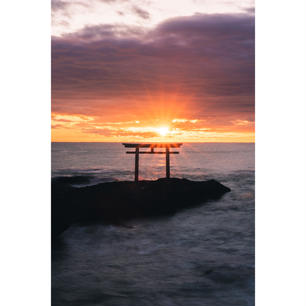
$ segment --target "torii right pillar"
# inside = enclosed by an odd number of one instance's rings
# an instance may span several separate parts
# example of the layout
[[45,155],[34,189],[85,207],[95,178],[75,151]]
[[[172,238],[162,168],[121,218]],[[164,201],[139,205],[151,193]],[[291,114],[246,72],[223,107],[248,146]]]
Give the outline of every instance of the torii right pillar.
[[169,147],[166,147],[166,178],[170,178],[170,154]]

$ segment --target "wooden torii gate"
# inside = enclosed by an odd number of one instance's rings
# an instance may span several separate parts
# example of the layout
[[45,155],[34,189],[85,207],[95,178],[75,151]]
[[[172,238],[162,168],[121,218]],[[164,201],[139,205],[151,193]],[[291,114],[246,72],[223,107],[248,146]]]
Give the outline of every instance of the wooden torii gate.
[[[179,152],[177,151],[170,151],[170,148],[178,148],[183,144],[181,143],[123,143],[123,145],[127,148],[135,148],[135,151],[128,151],[125,153],[130,154],[135,154],[135,182],[138,182],[139,174],[139,154],[166,154],[166,178],[170,178],[170,154],[179,154]],[[165,148],[165,151],[154,151],[155,148]],[[141,148],[148,148],[151,150],[149,151],[142,151],[138,150]]]

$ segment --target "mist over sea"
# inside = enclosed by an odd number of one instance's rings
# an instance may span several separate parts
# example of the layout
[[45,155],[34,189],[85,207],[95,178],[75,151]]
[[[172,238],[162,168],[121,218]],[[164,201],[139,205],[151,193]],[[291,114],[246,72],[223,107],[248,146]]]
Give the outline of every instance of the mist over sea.
[[[232,190],[219,200],[177,213],[176,216],[153,220],[133,220],[123,226],[117,226],[100,224],[76,225],[72,226],[61,235],[60,239],[54,246],[52,257],[52,306],[76,305],[89,306],[97,305],[114,306],[120,305],[143,306],[244,306],[254,305],[254,144],[210,143],[194,144],[186,143],[179,149],[180,154],[171,156],[171,176],[196,180],[215,179]],[[117,180],[133,180],[134,170],[134,155],[124,154],[128,150],[119,143],[52,143],[52,177],[63,176],[88,176],[88,185]],[[140,179],[155,179],[165,176],[165,155],[144,155],[140,155]]]

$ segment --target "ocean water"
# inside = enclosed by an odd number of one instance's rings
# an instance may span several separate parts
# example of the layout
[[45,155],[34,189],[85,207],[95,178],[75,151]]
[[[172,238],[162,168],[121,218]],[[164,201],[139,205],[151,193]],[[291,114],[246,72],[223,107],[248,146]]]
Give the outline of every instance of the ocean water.
[[[52,305],[113,306],[121,305],[146,306],[201,306],[254,306],[254,144],[222,144],[204,143],[202,144],[183,144],[178,155],[171,155],[171,176],[200,180],[215,179],[233,190],[219,200],[210,202],[198,207],[180,212],[172,217],[154,220],[134,220],[123,226],[96,224],[71,227],[61,235],[60,239],[54,246],[52,257]],[[120,143],[52,143],[52,177],[83,175],[90,176],[90,184],[118,180],[133,180],[134,170],[134,155],[125,154],[126,150]],[[165,176],[165,155],[140,155],[140,179],[153,179]]]

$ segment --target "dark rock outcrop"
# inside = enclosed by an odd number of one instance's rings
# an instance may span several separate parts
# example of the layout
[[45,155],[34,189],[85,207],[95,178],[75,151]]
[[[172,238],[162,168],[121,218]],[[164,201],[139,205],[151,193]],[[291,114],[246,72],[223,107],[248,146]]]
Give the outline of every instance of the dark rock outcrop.
[[201,204],[209,200],[217,199],[231,190],[215,180],[201,181],[192,181],[185,179],[169,178],[171,179],[159,179],[155,181],[141,181],[137,183],[130,181],[109,182],[87,187],[79,188],[72,187],[69,180],[55,179],[52,183],[52,233],[54,237],[58,235],[65,230],[73,223],[80,222],[103,221],[109,223],[120,223],[126,220],[134,218],[143,218],[165,216],[173,215],[179,210]]

